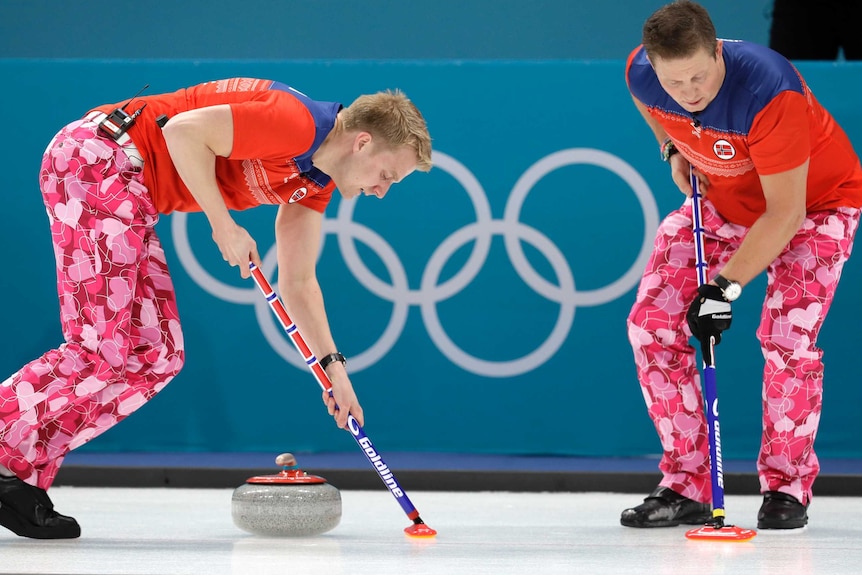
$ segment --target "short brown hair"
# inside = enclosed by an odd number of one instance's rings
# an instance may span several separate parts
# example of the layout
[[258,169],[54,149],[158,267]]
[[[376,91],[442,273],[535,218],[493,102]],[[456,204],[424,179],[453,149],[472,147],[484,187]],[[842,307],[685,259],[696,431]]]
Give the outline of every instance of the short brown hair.
[[370,133],[373,137],[382,139],[385,144],[392,147],[409,146],[415,150],[418,160],[417,169],[426,172],[432,168],[431,149],[431,140],[425,120],[415,105],[399,90],[388,90],[373,94],[360,96],[349,106],[342,111],[343,126],[346,131],[364,131]]
[[685,58],[694,55],[700,48],[706,48],[710,53],[714,53],[718,42],[714,25],[706,9],[691,0],[677,0],[664,6],[655,12],[648,18],[643,27],[642,43],[648,56],[669,59]]

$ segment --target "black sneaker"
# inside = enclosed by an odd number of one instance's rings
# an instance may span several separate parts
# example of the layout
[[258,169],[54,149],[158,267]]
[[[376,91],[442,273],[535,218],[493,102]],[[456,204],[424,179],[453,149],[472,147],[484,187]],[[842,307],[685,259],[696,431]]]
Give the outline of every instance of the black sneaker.
[[621,515],[620,521],[623,526],[643,528],[650,527],[669,527],[684,524],[692,525],[707,523],[712,517],[711,504],[701,503],[687,498],[666,487],[658,487],[645,499],[643,504],[636,507],[624,510]]
[[20,536],[41,539],[55,539],[76,538],[80,536],[80,527],[74,518],[62,515],[56,512],[46,491],[25,482],[16,477],[0,477],[0,524]]
[[803,505],[793,496],[777,491],[766,491],[764,495],[764,500],[758,513],[758,521],[757,528],[762,529],[795,529],[804,527],[808,523],[807,505]]

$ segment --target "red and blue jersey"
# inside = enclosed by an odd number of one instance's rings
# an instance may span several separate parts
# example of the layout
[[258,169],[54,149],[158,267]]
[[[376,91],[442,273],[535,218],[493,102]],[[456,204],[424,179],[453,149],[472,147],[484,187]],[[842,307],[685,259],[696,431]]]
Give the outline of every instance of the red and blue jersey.
[[[228,104],[232,111],[234,139],[230,157],[216,157],[216,177],[227,207],[234,210],[241,210],[264,204],[299,203],[323,213],[336,186],[329,176],[314,167],[310,158],[333,128],[340,104],[333,102],[319,102],[284,84],[267,80],[247,78],[232,78],[202,84],[171,93],[136,98],[127,109],[132,112],[147,103],[129,133],[144,158],[144,180],[160,213],[176,211],[201,211],[174,167],[156,119],[161,114],[171,116],[187,110],[222,104]],[[96,109],[109,113],[117,105],[105,105]]]
[[642,46],[635,49],[628,58],[626,76],[629,89],[663,128],[683,155],[709,179],[709,198],[721,215],[735,223],[751,226],[765,210],[765,200],[759,178],[796,168],[809,159],[807,206],[809,212],[840,207],[862,207],[862,171],[858,157],[844,131],[818,102],[799,73],[787,59],[768,48],[747,42],[724,40],[722,52],[726,69],[725,79],[715,99],[701,112],[693,114],[683,109],[662,88]]

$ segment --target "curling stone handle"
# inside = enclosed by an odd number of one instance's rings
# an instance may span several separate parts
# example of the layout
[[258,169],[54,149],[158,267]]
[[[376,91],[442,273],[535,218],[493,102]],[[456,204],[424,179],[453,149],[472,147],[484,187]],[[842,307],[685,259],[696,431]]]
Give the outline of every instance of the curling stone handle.
[[275,460],[276,465],[286,468],[293,468],[297,466],[296,459],[293,454],[289,453],[281,453]]

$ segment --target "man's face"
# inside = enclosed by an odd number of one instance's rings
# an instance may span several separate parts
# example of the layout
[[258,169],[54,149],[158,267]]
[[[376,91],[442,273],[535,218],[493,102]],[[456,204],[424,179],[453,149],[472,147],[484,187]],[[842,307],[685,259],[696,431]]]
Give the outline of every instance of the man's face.
[[655,58],[650,60],[662,87],[677,103],[687,111],[692,113],[701,111],[716,97],[724,80],[725,70],[723,58],[721,54],[722,46],[720,41],[714,54],[703,48],[690,57],[674,59]]
[[341,181],[335,182],[343,198],[351,199],[361,194],[383,198],[393,183],[398,183],[415,170],[417,163],[416,152],[410,147],[389,148],[378,146],[369,134],[361,134],[354,140],[353,153],[345,164]]

